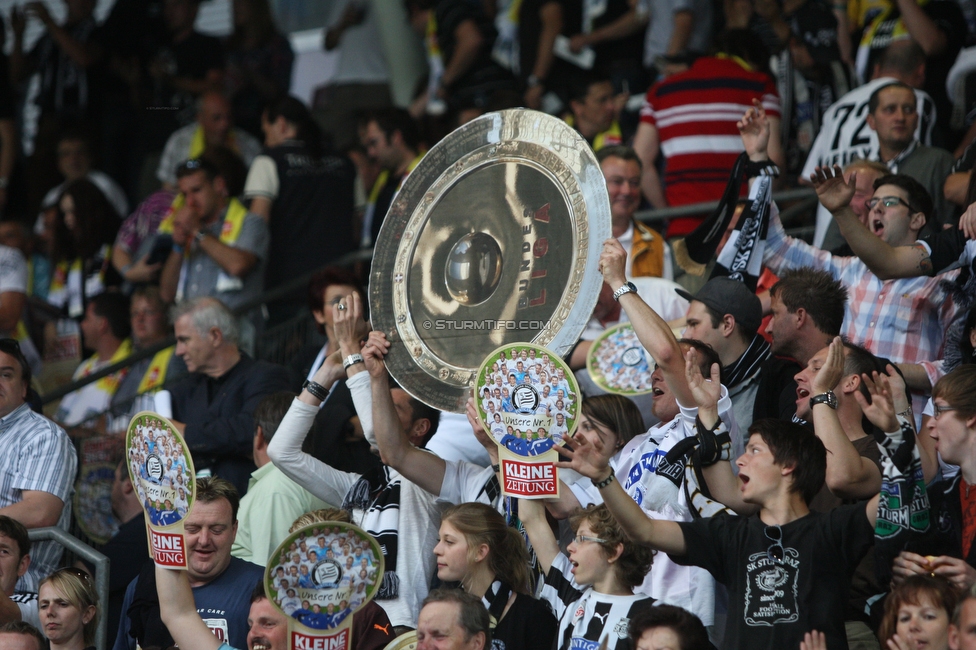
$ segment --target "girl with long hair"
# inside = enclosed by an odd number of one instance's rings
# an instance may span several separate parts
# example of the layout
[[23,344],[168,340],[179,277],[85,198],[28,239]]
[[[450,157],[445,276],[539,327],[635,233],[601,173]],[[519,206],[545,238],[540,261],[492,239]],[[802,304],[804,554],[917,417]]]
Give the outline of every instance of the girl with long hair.
[[472,502],[453,506],[442,515],[438,542],[433,551],[437,559],[437,575],[444,582],[459,582],[462,589],[482,599],[494,625],[492,635],[494,642],[502,642],[504,649],[549,650],[556,632],[557,621],[546,604],[531,595],[532,582],[527,547],[519,532],[508,526],[497,510],[485,504]]

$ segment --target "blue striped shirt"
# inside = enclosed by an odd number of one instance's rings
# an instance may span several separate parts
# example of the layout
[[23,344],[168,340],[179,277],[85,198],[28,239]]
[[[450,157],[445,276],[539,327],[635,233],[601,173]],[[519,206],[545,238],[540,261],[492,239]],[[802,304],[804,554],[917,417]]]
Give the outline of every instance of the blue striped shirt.
[[[33,412],[27,404],[23,404],[0,421],[0,509],[21,502],[23,491],[43,491],[57,496],[64,504],[58,523],[62,530],[68,531],[71,517],[71,496],[77,468],[76,450],[63,428],[41,415]],[[19,590],[36,592],[39,580],[57,569],[63,550],[60,545],[52,541],[32,543],[30,568],[17,584]]]

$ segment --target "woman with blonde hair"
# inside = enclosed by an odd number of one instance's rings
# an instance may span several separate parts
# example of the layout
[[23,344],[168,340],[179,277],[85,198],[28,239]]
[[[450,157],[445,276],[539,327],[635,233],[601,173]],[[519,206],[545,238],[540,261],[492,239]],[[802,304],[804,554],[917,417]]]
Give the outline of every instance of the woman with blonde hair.
[[442,515],[438,542],[433,551],[437,559],[437,575],[443,582],[458,582],[463,590],[481,598],[491,617],[493,627],[492,636],[497,645],[512,649],[550,650],[558,623],[547,605],[532,596],[532,581],[528,551],[524,540],[516,530],[508,526],[497,510],[485,504],[470,502],[450,507]]
[[99,618],[98,595],[92,580],[88,574],[78,569],[67,567],[56,571],[42,580],[38,592],[38,610],[44,636],[49,640],[51,650],[94,650],[95,636]]

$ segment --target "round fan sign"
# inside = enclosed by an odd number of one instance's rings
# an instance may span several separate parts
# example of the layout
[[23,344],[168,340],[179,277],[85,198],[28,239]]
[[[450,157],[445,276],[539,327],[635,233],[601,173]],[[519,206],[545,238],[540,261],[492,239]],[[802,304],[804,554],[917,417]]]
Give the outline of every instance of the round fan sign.
[[650,379],[654,366],[653,358],[643,348],[630,322],[624,322],[609,328],[593,341],[587,357],[587,369],[592,380],[602,389],[607,392],[622,395],[639,395],[649,393],[652,389]]
[[[384,558],[376,540],[359,527],[341,522],[324,522],[305,527],[288,536],[274,552],[268,562],[265,574],[265,591],[270,601],[288,617],[294,647],[325,647],[338,649],[353,647],[351,637],[353,614],[374,597],[382,581],[384,570]],[[327,646],[316,645],[314,639],[330,638]]]
[[195,474],[191,456],[182,437],[169,420],[153,412],[141,412],[131,419],[126,438],[126,456],[130,477],[147,516],[150,532],[150,544],[154,561],[161,566],[186,568],[186,561],[183,534],[183,522],[195,499]]
[[524,497],[547,498],[555,495],[558,490],[554,462],[559,458],[553,448],[574,432],[578,421],[580,392],[575,377],[565,362],[546,348],[526,343],[517,343],[500,347],[488,356],[479,370],[476,387],[477,409],[481,422],[499,446],[503,478],[503,492]]

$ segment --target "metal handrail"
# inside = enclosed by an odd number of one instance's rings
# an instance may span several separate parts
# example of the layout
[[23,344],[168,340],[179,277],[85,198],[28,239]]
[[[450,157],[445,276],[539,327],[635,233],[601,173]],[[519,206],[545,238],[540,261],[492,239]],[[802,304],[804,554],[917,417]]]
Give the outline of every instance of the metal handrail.
[[101,613],[96,632],[95,647],[99,650],[106,650],[108,626],[107,615],[109,592],[109,579],[110,561],[108,557],[92,548],[75,537],[56,527],[29,529],[28,534],[31,541],[39,541],[52,540],[60,544],[75,554],[95,564],[95,587],[98,594]]
[[[638,211],[635,215],[636,219],[644,223],[658,223],[665,220],[679,217],[699,215],[713,211],[719,204],[719,200],[680,206],[671,206],[664,208]],[[797,188],[774,193],[771,199],[776,202],[785,202],[803,199],[816,198],[816,192],[811,188]]]
[[[67,383],[41,396],[41,402],[45,405],[102,378],[115,373],[162,350],[175,344],[175,338],[171,336],[162,342],[147,348],[139,350],[122,360],[78,380]],[[309,280],[321,269],[317,269],[304,275],[297,277],[246,302],[234,310],[235,315],[240,316],[247,313],[263,304],[285,297],[307,286]],[[674,217],[697,215],[714,210],[718,205],[718,200],[688,205],[649,210],[638,211],[635,216],[640,222],[655,224]],[[779,202],[802,201],[802,207],[806,209],[808,201],[816,199],[816,192],[810,188],[798,188],[773,193],[773,200]],[[347,266],[372,259],[373,249],[360,249],[339,257],[327,266]],[[786,219],[787,214],[784,210],[782,217]]]
[[[63,385],[41,396],[41,403],[45,405],[102,378],[115,373],[137,362],[154,355],[161,350],[174,345],[176,341],[173,335],[163,341],[152,346],[137,351],[120,361],[82,378]],[[263,304],[286,296],[307,286],[308,282],[321,269],[317,269],[293,279],[246,302],[232,311],[237,317],[247,313]],[[361,249],[342,256],[326,266],[346,266],[358,262],[372,259],[372,249]]]

